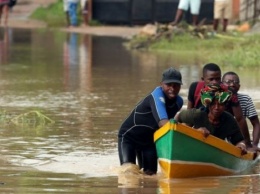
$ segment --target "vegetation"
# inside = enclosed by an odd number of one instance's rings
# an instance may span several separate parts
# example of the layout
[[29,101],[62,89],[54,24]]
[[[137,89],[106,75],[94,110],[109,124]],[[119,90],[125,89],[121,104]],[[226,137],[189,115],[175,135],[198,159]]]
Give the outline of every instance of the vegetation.
[[183,56],[183,63],[190,59],[190,57],[187,60],[187,53],[191,56],[193,56],[200,60],[200,62],[204,63],[209,61],[213,61],[218,64],[234,66],[241,67],[258,67],[260,58],[259,52],[260,46],[260,34],[246,36],[242,33],[235,31],[229,32],[225,34],[212,34],[211,30],[203,28],[204,29],[195,29],[175,30],[169,29],[165,31],[158,33],[152,36],[148,36],[138,35],[133,38],[127,45],[132,49],[144,49],[155,52],[171,53],[176,56]]
[[63,8],[63,2],[62,0],[58,0],[56,3],[52,4],[51,4],[47,7],[41,7],[36,10],[30,17],[30,18],[46,22],[46,24],[50,27],[61,27],[66,26],[66,17]]
[[[57,2],[49,5],[48,7],[41,7],[36,10],[30,17],[32,19],[43,21],[46,23],[48,27],[63,27],[67,25],[66,21],[66,17],[63,6],[63,0],[57,0]],[[81,14],[80,6],[78,6],[78,21],[80,25],[83,21]],[[97,26],[101,24],[99,22],[95,20],[91,20],[89,23],[90,26]]]
[[14,116],[3,111],[0,114],[0,123],[6,123],[10,124],[11,123],[18,126],[29,126],[33,127],[40,126],[44,126],[46,125],[55,123],[55,121],[54,121],[40,112],[35,110],[34,110],[24,113],[23,113],[17,116]]
[[[132,49],[146,49],[155,52],[171,53],[177,56],[183,56],[183,62],[185,62],[191,58],[187,59],[187,52],[190,56],[194,56],[202,62],[214,61],[219,64],[243,67],[258,67],[260,59],[259,51],[260,49],[260,35],[245,36],[244,34],[234,31],[224,35],[212,36],[211,32],[208,29],[194,33],[194,30],[186,29],[183,31],[172,34],[166,33],[162,36],[155,35],[155,37],[148,36],[135,36],[127,45]],[[32,14],[31,18],[39,20],[45,21],[49,27],[62,27],[66,25],[66,19],[63,7],[63,0],[57,0],[57,2],[48,6],[46,9],[42,7],[38,9]],[[101,25],[96,21],[91,21],[89,25]],[[82,22],[82,18],[78,17],[80,23]],[[79,17],[81,14],[79,9],[79,11]]]

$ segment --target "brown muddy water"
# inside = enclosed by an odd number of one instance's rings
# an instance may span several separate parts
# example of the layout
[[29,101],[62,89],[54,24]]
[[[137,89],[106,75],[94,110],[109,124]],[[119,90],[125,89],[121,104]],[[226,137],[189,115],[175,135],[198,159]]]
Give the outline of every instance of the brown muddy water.
[[[188,86],[192,82],[200,78],[202,64],[183,64],[173,56],[169,54],[165,56],[143,52],[129,51],[122,46],[124,39],[112,37],[102,37],[41,30],[26,30],[7,28],[0,28],[0,102],[1,106],[0,131],[1,153],[0,164],[0,193],[145,193],[149,194],[156,193],[241,193],[245,194],[260,193],[260,167],[259,163],[248,172],[235,176],[168,180],[162,177],[161,173],[153,177],[146,177],[139,175],[118,175],[119,170],[119,163],[117,153],[117,129],[129,112],[137,102],[159,84],[162,71],[170,66],[178,67],[182,73],[184,83],[180,92],[186,103]],[[253,99],[258,112],[260,112],[260,71],[248,69],[235,69],[231,67],[223,67],[222,71],[233,70],[239,74],[242,81],[241,92],[249,94]],[[13,123],[11,119],[30,111],[39,111],[56,122],[52,124],[40,124],[36,122]]]

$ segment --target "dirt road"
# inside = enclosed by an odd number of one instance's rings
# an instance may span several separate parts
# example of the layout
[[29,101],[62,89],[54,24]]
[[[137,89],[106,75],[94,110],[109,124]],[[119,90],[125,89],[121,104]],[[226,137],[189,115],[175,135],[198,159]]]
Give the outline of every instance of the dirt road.
[[[9,16],[8,26],[10,27],[21,28],[46,28],[47,26],[45,22],[29,19],[29,17],[37,8],[42,6],[45,7],[49,5],[51,3],[55,2],[57,0],[18,0],[16,5],[12,8],[14,9],[10,11]],[[140,33],[141,27],[116,26],[101,26],[97,27],[89,26],[87,27],[83,26],[79,26],[81,27],[71,28],[63,28],[59,30],[65,31],[81,33],[99,35],[114,36],[118,36],[127,38],[131,38],[134,35]]]

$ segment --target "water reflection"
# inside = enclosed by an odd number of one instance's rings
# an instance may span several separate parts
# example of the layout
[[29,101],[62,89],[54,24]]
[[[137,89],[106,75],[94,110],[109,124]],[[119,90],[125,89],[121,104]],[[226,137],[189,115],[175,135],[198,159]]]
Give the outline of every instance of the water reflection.
[[[223,177],[213,178],[215,177],[201,178],[187,179],[165,180],[161,179],[159,182],[159,193],[167,194],[174,193],[181,193],[179,194],[186,193],[206,193],[243,193],[257,193],[260,191],[258,186],[259,182],[259,176],[257,175],[256,177],[252,176],[237,176]],[[228,182],[229,184],[226,183]]]
[[[131,52],[123,47],[121,38],[99,37],[73,33],[69,34],[45,30],[33,30],[1,29],[1,45],[5,39],[5,51],[1,49],[0,74],[0,99],[1,109],[11,117],[32,110],[39,110],[55,121],[55,124],[38,127],[16,126],[9,123],[1,123],[0,131],[1,155],[0,182],[7,183],[0,186],[0,191],[12,193],[19,191],[25,193],[47,192],[56,193],[66,192],[77,193],[107,193],[109,188],[110,193],[177,193],[184,189],[188,192],[195,193],[213,190],[228,192],[234,192],[234,185],[238,186],[243,184],[248,193],[253,193],[260,188],[255,182],[259,181],[259,167],[254,168],[254,175],[236,177],[212,178],[212,184],[205,181],[207,179],[185,180],[164,180],[160,173],[155,177],[135,176],[117,176],[119,165],[117,150],[117,132],[119,125],[132,108],[145,94],[150,92],[160,81],[162,71],[169,66],[175,66],[180,69],[183,75],[183,85],[180,93],[186,101],[189,83],[198,79],[201,75],[199,63],[192,65],[182,63],[171,55],[161,55],[145,52]],[[238,72],[243,83],[241,88],[242,92],[250,93],[259,111],[260,110],[259,85],[259,72],[255,71],[250,74],[250,70],[230,69]],[[185,188],[185,184],[190,187]]]

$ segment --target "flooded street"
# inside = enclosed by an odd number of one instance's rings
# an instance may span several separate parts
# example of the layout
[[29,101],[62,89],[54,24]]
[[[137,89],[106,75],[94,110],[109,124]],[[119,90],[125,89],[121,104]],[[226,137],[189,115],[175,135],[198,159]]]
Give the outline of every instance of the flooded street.
[[[188,88],[191,82],[198,80],[201,76],[201,64],[183,64],[173,56],[169,54],[157,54],[135,51],[128,51],[122,44],[125,40],[115,37],[95,36],[55,31],[4,28],[0,28],[0,137],[1,146],[0,171],[0,193],[145,193],[149,194],[170,193],[241,193],[249,194],[260,193],[260,163],[248,172],[238,176],[189,179],[168,180],[163,178],[160,172],[154,177],[130,177],[118,176],[119,162],[117,151],[117,132],[120,125],[136,103],[160,83],[162,71],[170,66],[179,68],[183,77],[183,83],[180,95],[184,98],[186,106]],[[259,114],[260,112],[260,71],[249,69],[234,69],[230,67],[223,67],[221,71],[236,71],[240,77],[241,83],[240,92],[248,94],[252,97]],[[13,118],[31,111],[39,112],[56,122],[43,125],[29,120],[22,124],[15,124]]]

